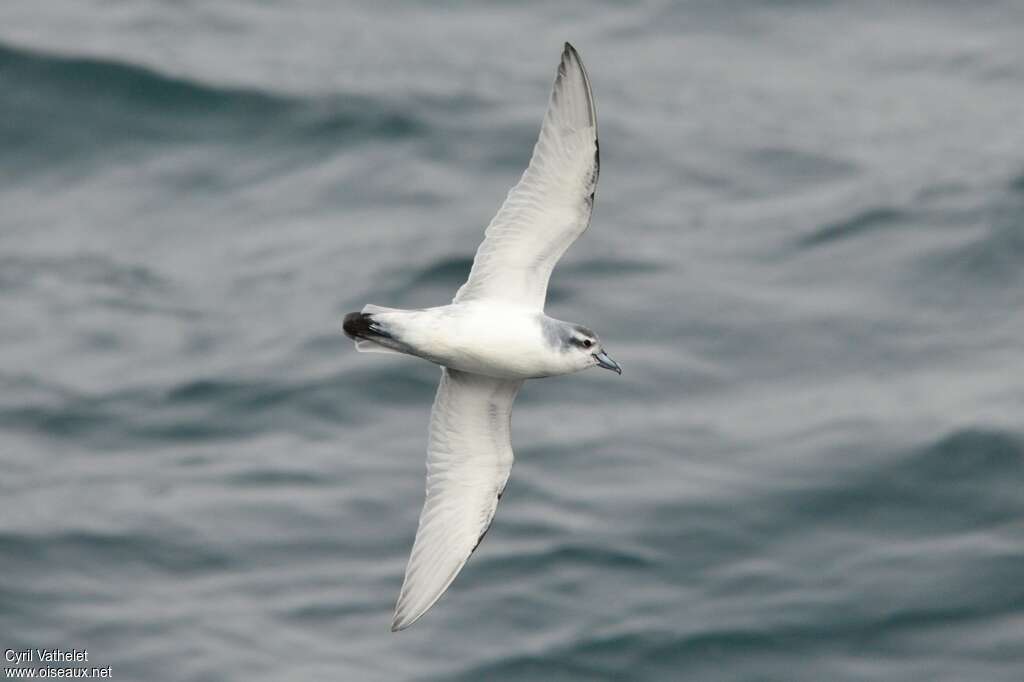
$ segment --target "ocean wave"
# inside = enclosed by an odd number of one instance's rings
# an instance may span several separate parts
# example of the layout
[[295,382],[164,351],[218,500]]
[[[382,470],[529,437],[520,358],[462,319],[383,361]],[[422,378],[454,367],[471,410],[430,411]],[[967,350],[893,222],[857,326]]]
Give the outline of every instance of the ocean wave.
[[1021,174],[1012,179],[1010,183],[1009,182],[1009,187],[1012,191],[1017,192],[1024,194],[1024,173]]
[[163,144],[210,142],[247,147],[278,143],[334,146],[374,138],[401,138],[420,133],[429,126],[409,103],[349,94],[304,97],[288,96],[247,88],[206,83],[157,72],[147,67],[112,60],[41,53],[0,43],[0,87],[5,93],[5,114],[0,120],[0,144],[6,152],[0,159],[0,169],[21,174],[54,164],[102,158],[134,148]]
[[172,283],[153,268],[139,264],[121,262],[103,254],[85,252],[59,256],[48,256],[32,254],[14,254],[0,255],[0,290],[21,290],[30,288],[40,281],[49,278],[57,279],[63,284],[76,287],[91,286],[104,290],[136,295],[144,292],[163,293],[170,291],[173,287]]
[[291,103],[288,98],[248,89],[219,87],[160,73],[150,68],[120,61],[78,56],[50,54],[0,43],[0,72],[6,83],[20,83],[29,86],[35,84],[42,88],[64,88],[68,95],[116,101],[133,101],[142,106],[164,107],[169,106],[197,109],[211,109],[232,105],[240,105],[260,109],[274,109]]
[[407,279],[394,293],[399,294],[408,293],[425,286],[430,287],[457,288],[466,281],[472,266],[472,259],[467,257],[450,257],[436,260],[411,274]]
[[[157,386],[117,390],[107,393],[81,393],[58,386],[33,383],[31,396],[0,408],[0,428],[71,440],[82,445],[111,450],[135,447],[140,443],[186,443],[244,439],[271,432],[315,434],[336,432],[339,424],[351,423],[374,405],[429,401],[435,386],[399,371],[384,369],[337,373],[317,380],[300,381],[250,380],[220,378],[189,380],[168,388]],[[0,387],[22,385],[19,395],[25,396],[25,378],[0,376]]]
[[[860,476],[848,477],[831,485],[789,495],[779,502],[787,509],[799,508],[822,524],[855,527],[861,532],[868,528],[881,530],[890,535],[906,532],[918,536],[923,533],[942,535],[1010,521],[1024,514],[1024,501],[1020,497],[1020,490],[1024,489],[1024,437],[1005,430],[977,426],[962,428],[915,447],[891,454],[870,467],[864,467]],[[780,516],[786,517],[786,509],[779,509]]]
[[891,228],[898,225],[907,219],[907,214],[901,210],[890,207],[881,206],[867,209],[849,218],[824,225],[812,233],[803,237],[798,240],[798,245],[803,248],[809,248],[827,245],[832,243],[857,237],[872,232]]
[[[742,679],[835,679],[838,671],[844,669],[840,661],[824,661],[805,669],[782,654],[813,653],[832,646],[870,652],[908,637],[920,639],[943,630],[956,632],[959,628],[1017,613],[1024,603],[1020,589],[1011,589],[1003,598],[999,589],[982,590],[985,596],[973,604],[952,596],[947,602],[933,605],[917,605],[894,596],[888,606],[865,611],[862,598],[851,597],[857,602],[842,602],[806,612],[798,619],[777,610],[755,622],[733,622],[729,608],[695,604],[692,608],[706,614],[702,625],[680,616],[677,630],[651,617],[636,616],[628,623],[589,632],[575,632],[569,637],[526,652],[519,651],[469,667],[456,676],[458,680],[551,678],[553,670],[570,679],[617,679],[621,677],[651,679],[717,679],[727,661],[729,670],[749,672]],[[996,571],[1002,584],[1012,585],[1015,562],[1007,561]],[[904,664],[925,671],[934,665],[935,655],[919,658],[909,657]],[[664,607],[672,609],[672,598],[666,598]],[[955,647],[946,654],[956,656]],[[931,676],[919,673],[915,678]],[[843,617],[834,617],[841,610]]]
[[121,532],[103,532],[80,530],[69,530],[56,533],[26,533],[10,531],[0,533],[0,553],[7,558],[8,569],[12,563],[58,566],[66,569],[77,565],[88,568],[113,561],[121,568],[137,565],[178,575],[197,573],[221,569],[233,563],[229,556],[209,550],[192,540],[174,540],[165,534],[158,537],[149,533],[143,534],[129,531]]
[[969,227],[981,227],[971,231],[971,238],[957,242],[936,254],[925,256],[924,264],[939,278],[956,278],[956,286],[946,286],[951,292],[980,285],[990,292],[997,291],[999,295],[1006,295],[1011,305],[1016,305],[1019,300],[1018,290],[1024,274],[1024,181],[1024,175],[1011,180],[1007,188],[1001,190],[967,217]]
[[[400,284],[380,295],[383,300],[402,301],[430,301],[424,305],[436,305],[450,298],[467,279],[473,264],[472,258],[454,256],[437,259],[407,275],[402,272],[396,272],[393,278]],[[548,303],[560,303],[573,298],[573,290],[559,282],[572,282],[580,289],[591,279],[597,280],[612,275],[619,277],[648,274],[661,271],[664,265],[635,259],[613,258],[595,258],[588,260],[563,264],[559,268],[557,277],[549,286],[547,297]]]

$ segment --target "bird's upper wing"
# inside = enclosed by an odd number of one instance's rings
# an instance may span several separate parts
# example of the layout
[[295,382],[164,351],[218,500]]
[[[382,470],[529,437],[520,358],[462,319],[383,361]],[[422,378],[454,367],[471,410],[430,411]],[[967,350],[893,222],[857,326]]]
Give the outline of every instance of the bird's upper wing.
[[522,383],[442,368],[442,375],[432,410],[428,445],[426,498],[396,608],[392,630],[405,629],[425,613],[447,589],[480,541],[490,524],[511,469],[513,458],[510,440],[510,423],[512,404]]
[[529,166],[485,231],[485,238],[478,249],[468,280],[457,292],[454,301],[498,300],[543,310],[550,275],[556,263],[567,249],[589,225],[599,168],[596,116],[589,80],[578,54],[572,46],[566,43],[546,114]]

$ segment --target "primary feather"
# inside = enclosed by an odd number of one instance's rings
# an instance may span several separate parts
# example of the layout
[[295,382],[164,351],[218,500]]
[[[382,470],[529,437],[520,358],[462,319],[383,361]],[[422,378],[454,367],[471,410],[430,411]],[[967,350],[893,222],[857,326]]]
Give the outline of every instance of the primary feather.
[[444,368],[432,410],[428,444],[426,498],[391,628],[396,631],[408,627],[430,608],[447,589],[483,536],[490,524],[511,469],[513,457],[510,441],[510,422],[512,405],[522,382],[498,379]]
[[468,279],[455,296],[454,303],[482,300],[502,301],[543,310],[549,278],[554,267],[563,254],[589,225],[599,168],[596,116],[589,80],[576,50],[566,42],[544,121],[529,166],[485,231],[485,238],[479,247]]

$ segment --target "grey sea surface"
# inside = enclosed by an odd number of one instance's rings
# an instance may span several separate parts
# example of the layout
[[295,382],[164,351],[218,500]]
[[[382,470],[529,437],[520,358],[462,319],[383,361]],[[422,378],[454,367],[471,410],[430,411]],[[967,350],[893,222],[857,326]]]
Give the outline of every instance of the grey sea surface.
[[[1024,8],[1020,2],[810,2],[761,0],[619,3],[396,3],[7,0],[0,4],[0,648],[76,647],[120,680],[947,680],[1019,682],[1024,676]],[[548,314],[592,326],[625,369],[528,382],[513,413],[514,471],[490,533],[446,596],[410,631],[390,634],[390,619],[422,502],[427,420],[439,370],[420,360],[356,353],[340,332],[341,316],[369,302],[402,308],[446,303],[465,277],[483,229],[528,161],[564,40],[579,48],[595,86],[603,165],[592,226],[554,272]]]

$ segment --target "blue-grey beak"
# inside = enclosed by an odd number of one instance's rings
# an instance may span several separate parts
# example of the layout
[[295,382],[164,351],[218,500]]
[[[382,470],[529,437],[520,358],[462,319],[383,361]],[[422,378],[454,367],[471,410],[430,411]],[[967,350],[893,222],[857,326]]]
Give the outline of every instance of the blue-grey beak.
[[601,352],[593,354],[599,366],[616,372],[620,375],[622,374],[622,370],[619,364],[613,359],[603,350]]

